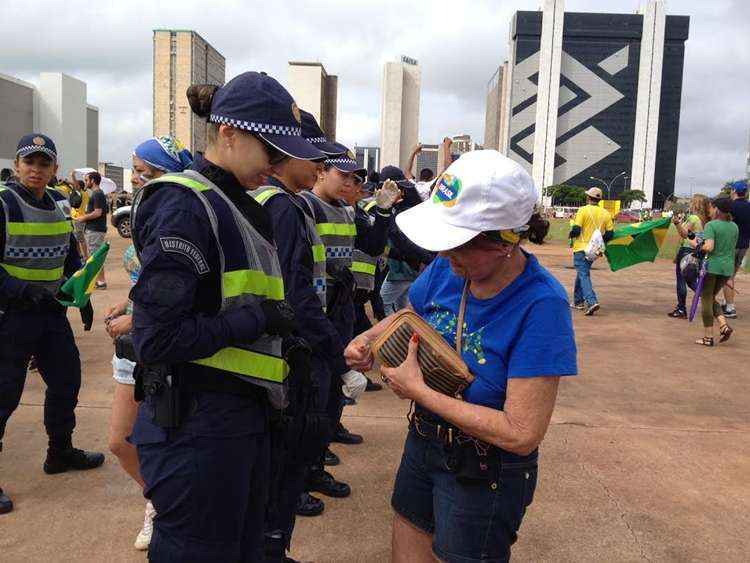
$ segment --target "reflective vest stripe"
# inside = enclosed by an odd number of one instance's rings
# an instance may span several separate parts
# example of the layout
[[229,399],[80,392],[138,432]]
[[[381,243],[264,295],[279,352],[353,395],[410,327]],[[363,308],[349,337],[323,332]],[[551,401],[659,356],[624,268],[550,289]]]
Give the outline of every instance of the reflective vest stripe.
[[18,235],[22,236],[27,235],[37,236],[58,235],[71,233],[73,229],[70,221],[62,221],[58,222],[45,223],[19,222],[7,222],[7,235]]
[[26,281],[36,281],[53,282],[61,279],[64,273],[64,268],[62,267],[47,270],[41,269],[32,269],[9,265],[10,264],[0,264],[7,273],[16,278]]
[[161,183],[166,182],[173,182],[193,189],[200,192],[206,191],[210,191],[212,188],[209,186],[198,181],[188,178],[180,176],[167,174],[158,178],[157,181]]
[[282,190],[278,189],[270,189],[266,191],[259,194],[255,198],[258,203],[263,204],[269,199],[273,196],[277,194],[282,193]]
[[372,208],[376,206],[376,202],[375,201],[371,201],[373,202],[370,202],[364,206],[364,211],[368,212],[369,213]]
[[230,298],[249,293],[255,295],[265,297],[272,300],[282,300],[285,298],[284,291],[283,279],[279,277],[270,276],[261,271],[253,270],[238,270],[234,271],[225,272],[222,277],[225,298]]
[[326,258],[326,252],[324,244],[316,244],[312,246],[312,250],[313,258],[314,262],[325,262]]
[[317,223],[316,226],[317,231],[320,236],[356,236],[357,232],[356,229],[356,225],[352,224],[328,223]]
[[288,376],[289,367],[282,359],[243,349],[232,347],[227,347],[220,350],[211,357],[195,360],[190,362],[231,372],[244,376],[280,383],[284,382]]
[[366,274],[374,276],[376,271],[376,265],[357,261],[352,261],[351,271],[354,272]]

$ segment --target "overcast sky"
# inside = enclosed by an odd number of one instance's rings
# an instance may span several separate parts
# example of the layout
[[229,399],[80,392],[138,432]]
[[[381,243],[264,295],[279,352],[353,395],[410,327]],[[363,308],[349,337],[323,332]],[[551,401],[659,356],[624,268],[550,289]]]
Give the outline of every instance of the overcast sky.
[[[128,165],[132,147],[152,133],[152,29],[157,28],[194,29],[226,57],[228,79],[246,70],[264,70],[285,84],[288,60],[321,61],[329,73],[339,75],[338,140],[347,144],[378,144],[380,85],[383,63],[404,54],[419,60],[422,73],[420,136],[423,143],[436,143],[445,136],[466,133],[483,142],[486,84],[500,63],[507,57],[509,21],[515,10],[537,10],[541,0],[416,0],[406,1],[178,0],[133,0],[122,2],[0,0],[3,25],[0,72],[35,83],[41,71],[63,71],[88,83],[88,102],[100,107],[100,159]],[[667,3],[668,14],[692,16],[686,50],[676,192],[717,190],[726,179],[743,176],[750,132],[750,0],[673,0]],[[633,13],[639,5],[638,0],[567,0],[566,11],[600,11]]]

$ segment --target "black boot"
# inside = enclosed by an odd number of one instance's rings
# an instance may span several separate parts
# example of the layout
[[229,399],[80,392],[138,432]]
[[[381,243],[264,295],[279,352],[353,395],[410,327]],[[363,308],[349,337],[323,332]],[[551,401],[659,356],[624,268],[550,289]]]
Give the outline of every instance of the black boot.
[[365,391],[370,392],[382,390],[383,386],[381,384],[373,382],[368,376],[365,376],[367,380],[367,383]]
[[335,466],[340,464],[340,458],[334,453],[329,449],[327,449],[324,456],[323,464],[326,466]]
[[44,471],[48,474],[56,474],[65,472],[69,470],[88,470],[100,467],[104,462],[105,459],[104,454],[97,452],[91,452],[73,448],[62,450],[57,450],[49,448],[47,458],[44,464]]
[[11,512],[13,509],[13,503],[11,499],[3,492],[2,488],[0,488],[0,514],[5,514]]
[[363,442],[363,438],[361,435],[352,433],[347,430],[340,422],[338,424],[331,441],[334,442],[351,445],[361,444]]
[[303,492],[299,497],[295,511],[295,513],[299,516],[313,517],[322,514],[325,508],[325,504],[323,500],[313,496],[306,492]]
[[308,479],[308,490],[315,491],[330,497],[339,498],[343,498],[348,497],[351,493],[351,489],[349,485],[345,483],[337,481],[331,474],[321,469],[315,469],[310,472]]

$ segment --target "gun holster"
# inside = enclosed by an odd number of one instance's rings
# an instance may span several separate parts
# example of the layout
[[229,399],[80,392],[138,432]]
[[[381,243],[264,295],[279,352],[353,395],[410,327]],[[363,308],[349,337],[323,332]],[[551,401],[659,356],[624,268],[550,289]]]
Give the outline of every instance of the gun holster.
[[174,372],[172,366],[164,364],[154,365],[146,365],[139,363],[130,334],[115,338],[115,352],[118,357],[124,358],[136,363],[134,374],[135,384],[134,397],[137,402],[147,401],[153,407],[153,423],[165,429],[178,429],[183,421],[182,396],[182,390],[179,385],[179,378]]

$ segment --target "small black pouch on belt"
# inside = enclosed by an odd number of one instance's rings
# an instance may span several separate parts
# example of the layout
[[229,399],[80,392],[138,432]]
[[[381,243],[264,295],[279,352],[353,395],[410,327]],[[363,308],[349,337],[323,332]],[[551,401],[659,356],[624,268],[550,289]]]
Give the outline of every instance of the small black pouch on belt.
[[484,443],[472,439],[462,440],[460,436],[454,444],[454,448],[460,451],[461,462],[455,473],[457,480],[463,482],[493,482],[498,479],[500,464],[500,457],[491,447]]

